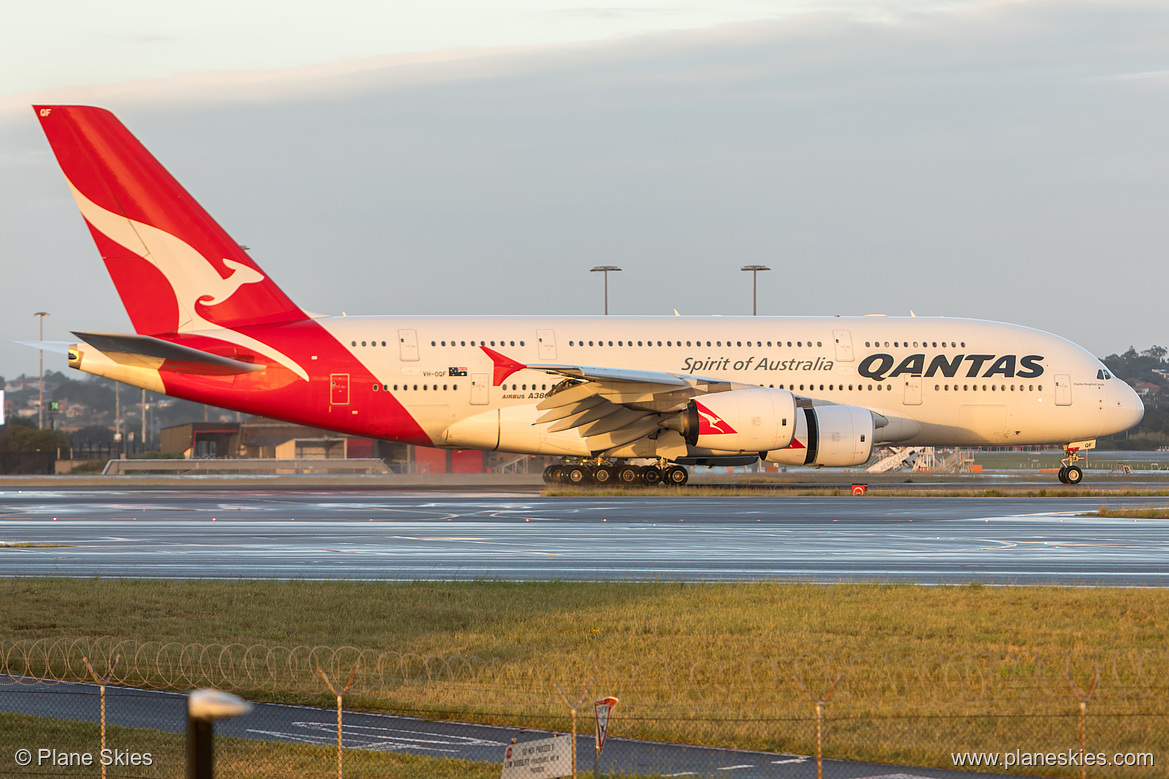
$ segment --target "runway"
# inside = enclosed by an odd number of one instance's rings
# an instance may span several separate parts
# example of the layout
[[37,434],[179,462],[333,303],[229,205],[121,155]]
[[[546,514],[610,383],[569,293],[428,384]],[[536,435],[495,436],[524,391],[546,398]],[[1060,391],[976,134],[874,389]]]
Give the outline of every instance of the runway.
[[[0,491],[0,571],[6,576],[401,580],[426,579],[696,580],[903,581],[930,584],[957,583],[1164,586],[1169,582],[1169,520],[1104,519],[1079,515],[1099,508],[1100,498],[750,497],[617,497],[543,498],[533,493],[451,493],[332,489],[124,489]],[[1164,505],[1164,498],[1124,498],[1123,505]]]

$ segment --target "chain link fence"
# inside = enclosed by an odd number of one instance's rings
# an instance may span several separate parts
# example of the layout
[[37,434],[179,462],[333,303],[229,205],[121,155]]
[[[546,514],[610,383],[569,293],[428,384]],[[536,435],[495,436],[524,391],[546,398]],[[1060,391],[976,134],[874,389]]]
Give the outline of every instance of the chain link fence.
[[594,771],[593,700],[610,695],[620,698],[596,770],[606,776],[832,777],[836,779],[994,775],[1069,777],[1165,777],[1169,742],[1169,650],[1047,653],[1012,652],[910,657],[813,655],[744,658],[738,662],[673,664],[576,656],[547,661],[459,656],[423,656],[352,648],[177,644],[97,639],[0,642],[0,776],[171,777],[185,774],[186,692],[199,686],[229,690],[255,703],[252,713],[216,724],[216,760],[219,776],[499,777],[507,748],[571,730],[568,700],[579,701],[577,759],[582,776]]

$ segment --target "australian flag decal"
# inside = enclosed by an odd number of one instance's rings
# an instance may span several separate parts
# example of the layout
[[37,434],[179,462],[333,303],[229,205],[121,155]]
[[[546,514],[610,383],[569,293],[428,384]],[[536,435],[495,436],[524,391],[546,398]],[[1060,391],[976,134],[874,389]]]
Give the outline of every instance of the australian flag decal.
[[449,367],[449,376],[456,377],[466,377],[468,374],[466,367]]

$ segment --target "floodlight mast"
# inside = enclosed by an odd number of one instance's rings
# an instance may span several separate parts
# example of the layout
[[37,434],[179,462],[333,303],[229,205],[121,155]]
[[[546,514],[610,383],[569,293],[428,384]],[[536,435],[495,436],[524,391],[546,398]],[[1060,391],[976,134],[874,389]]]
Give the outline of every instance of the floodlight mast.
[[44,318],[50,314],[44,311],[35,312],[34,316],[39,318],[39,353],[39,384],[38,407],[38,429],[43,429],[43,404],[44,382],[43,357],[44,352],[43,345],[44,338],[43,331],[43,326]]
[[606,266],[597,266],[590,269],[590,272],[602,272],[604,275],[604,314],[607,316],[609,312],[608,309],[608,295],[607,278],[609,272],[618,272],[622,270],[622,268],[615,266],[608,265]]
[[752,316],[757,315],[757,273],[761,271],[771,271],[769,267],[762,265],[748,265],[741,268],[742,271],[748,271],[752,273],[753,280],[752,305]]

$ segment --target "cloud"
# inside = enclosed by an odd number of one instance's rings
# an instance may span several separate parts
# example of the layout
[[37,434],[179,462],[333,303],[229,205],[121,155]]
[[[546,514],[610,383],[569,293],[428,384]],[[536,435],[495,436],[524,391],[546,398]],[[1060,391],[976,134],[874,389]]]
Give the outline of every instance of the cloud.
[[[296,71],[205,74],[94,89],[87,97],[112,107],[285,289],[311,310],[409,314],[598,313],[601,283],[587,268],[611,262],[626,269],[609,283],[614,313],[749,313],[750,282],[738,267],[760,261],[776,270],[760,278],[760,312],[770,314],[932,313],[1013,321],[1061,333],[1101,353],[1165,340],[1159,284],[1166,242],[1169,163],[1163,140],[1169,105],[1148,95],[1163,80],[1117,76],[1161,72],[1169,11],[1147,3],[995,2],[865,20],[853,14],[827,13],[577,45],[459,51],[326,64]],[[3,328],[28,335],[25,309],[54,311],[52,326],[117,330],[128,326],[79,216],[32,204],[66,197],[28,107],[20,106],[19,121],[0,126],[0,251],[22,260],[7,270]],[[0,374],[14,374],[4,360],[35,366],[35,354],[17,356],[0,344]]]

